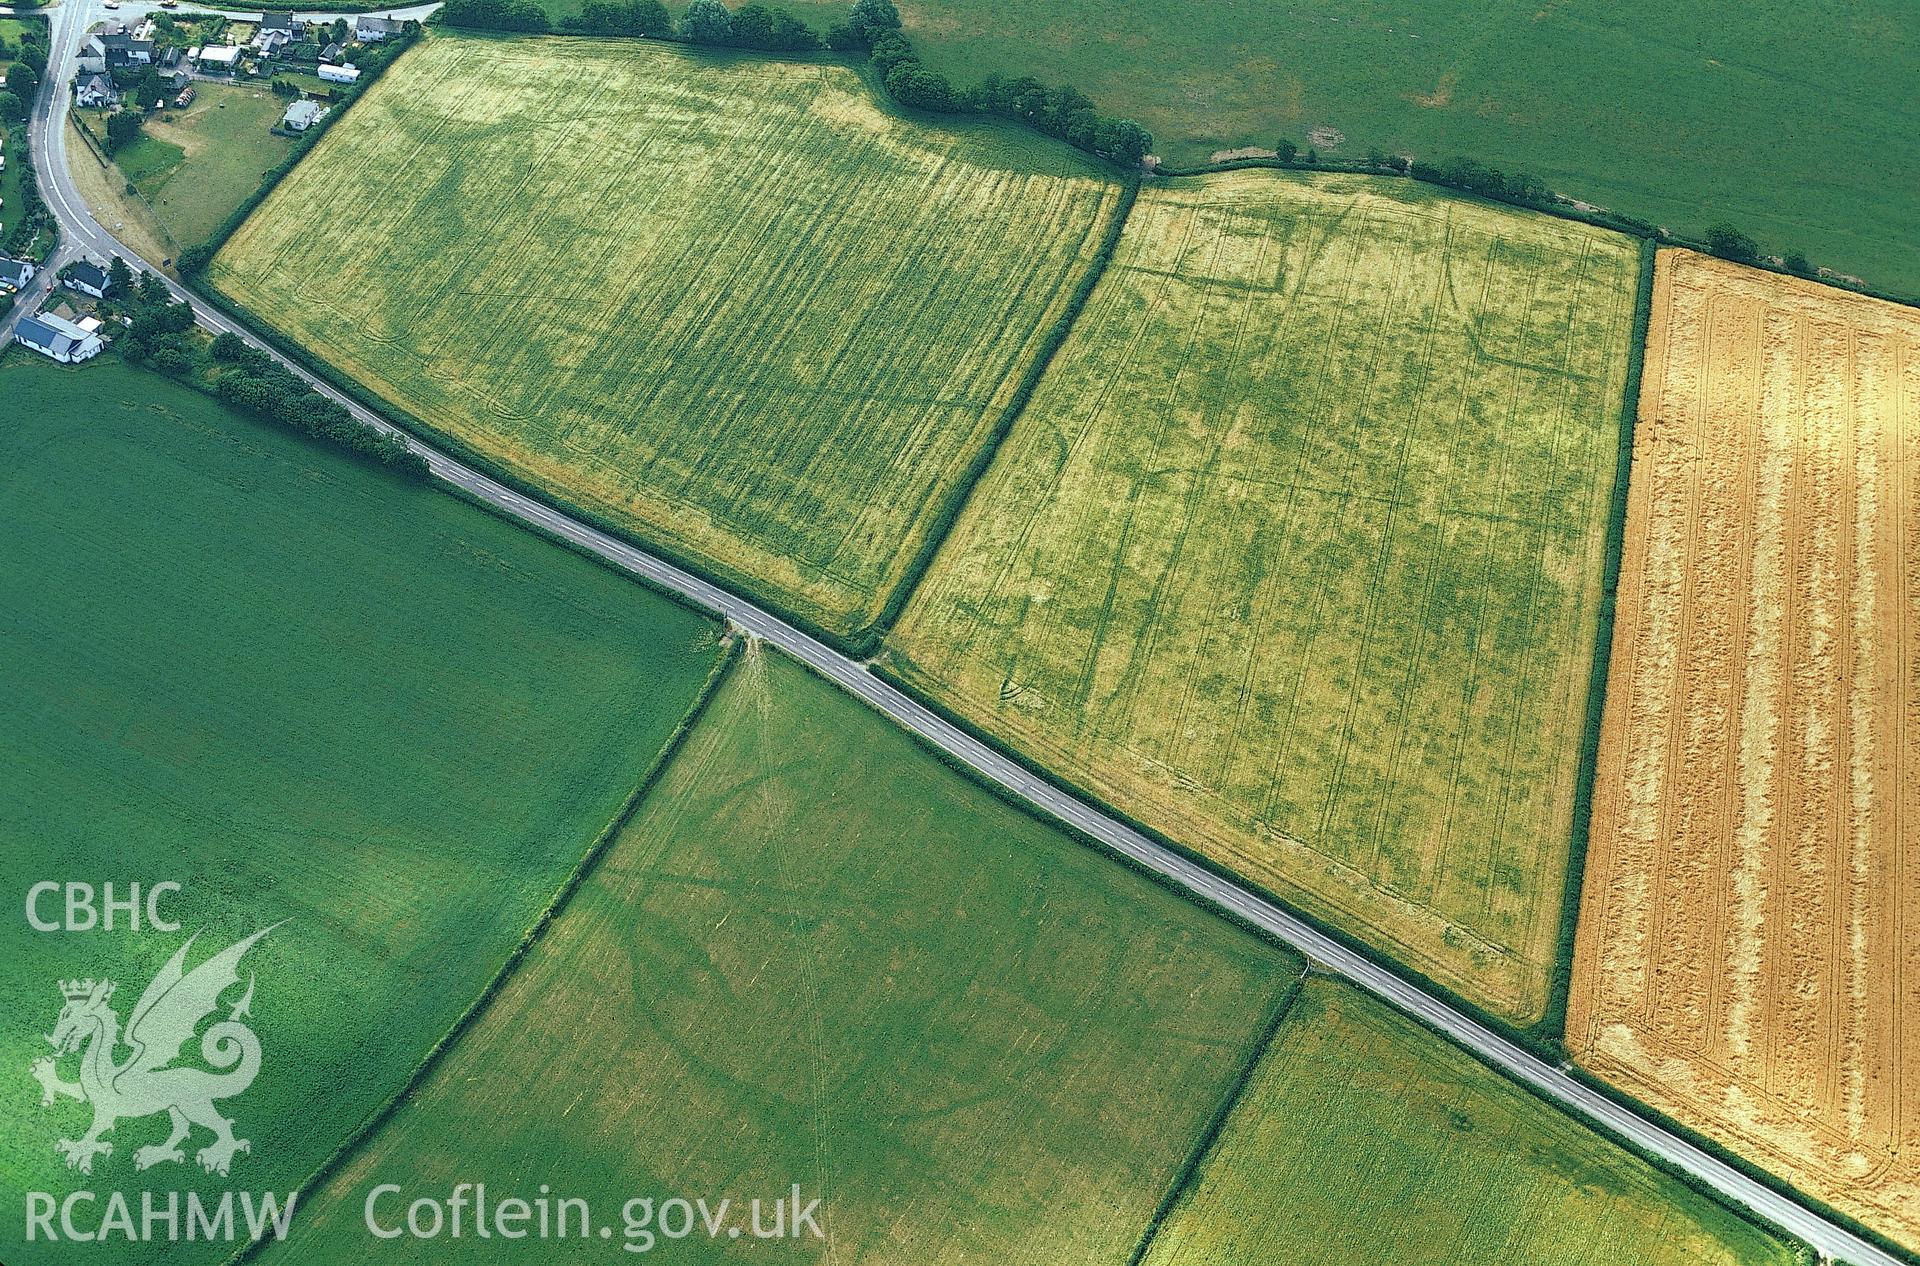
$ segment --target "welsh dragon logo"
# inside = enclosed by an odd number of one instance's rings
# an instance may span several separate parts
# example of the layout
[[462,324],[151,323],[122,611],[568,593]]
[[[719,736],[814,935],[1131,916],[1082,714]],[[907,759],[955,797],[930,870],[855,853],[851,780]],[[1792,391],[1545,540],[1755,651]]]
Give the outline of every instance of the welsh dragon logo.
[[[29,1071],[41,1086],[43,1108],[64,1096],[92,1104],[93,1123],[80,1139],[59,1139],[55,1146],[70,1167],[91,1175],[95,1155],[111,1156],[114,1145],[102,1138],[122,1120],[167,1112],[172,1128],[165,1143],[140,1147],[133,1153],[136,1170],[186,1159],[181,1147],[194,1125],[212,1131],[214,1137],[195,1157],[204,1171],[226,1175],[236,1152],[251,1152],[249,1141],[234,1137],[233,1124],[213,1104],[246,1091],[260,1070],[261,1046],[248,1025],[254,988],[250,972],[245,993],[201,1036],[200,1055],[212,1069],[171,1066],[203,1020],[218,1009],[220,994],[239,983],[238,964],[247,951],[271,930],[270,926],[240,941],[188,971],[184,964],[194,936],[179,948],[144,991],[121,1031],[119,1014],[110,1004],[116,984],[105,980],[60,981],[65,1000],[53,1032],[46,1036],[56,1053],[36,1060]],[[57,1061],[80,1051],[77,1082],[60,1080]],[[116,1052],[123,1044],[132,1053],[116,1061]]]

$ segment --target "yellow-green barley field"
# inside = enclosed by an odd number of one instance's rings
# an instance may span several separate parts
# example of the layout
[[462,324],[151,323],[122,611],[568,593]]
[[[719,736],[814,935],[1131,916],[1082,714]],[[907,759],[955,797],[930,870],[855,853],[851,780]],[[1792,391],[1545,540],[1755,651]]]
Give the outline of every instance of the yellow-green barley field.
[[383,76],[225,245],[208,269],[215,287],[337,371],[504,470],[837,634],[872,622],[991,432],[1042,337],[1058,319],[1119,201],[1120,185],[1073,151],[1010,126],[925,127],[882,111],[854,69],[716,55],[638,42],[433,36]]
[[1409,181],[1245,171],[1153,183],[1141,194],[1110,266],[890,639],[889,663],[912,684],[1114,806],[1511,1021],[1532,1024],[1546,1012],[1562,910],[1576,775],[1601,598],[1605,528],[1614,489],[1638,260],[1629,238],[1439,194]]

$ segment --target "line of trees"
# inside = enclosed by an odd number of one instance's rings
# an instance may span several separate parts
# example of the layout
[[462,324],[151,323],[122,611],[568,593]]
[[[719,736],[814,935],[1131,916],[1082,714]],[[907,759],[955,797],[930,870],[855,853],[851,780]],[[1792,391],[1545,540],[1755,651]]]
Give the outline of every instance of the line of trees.
[[312,437],[323,439],[389,467],[423,479],[429,474],[426,461],[398,438],[360,422],[341,404],[316,392],[279,362],[230,333],[214,338],[210,357],[220,368],[212,392],[224,402]]
[[901,19],[892,0],[854,0],[847,20],[828,30],[827,44],[838,51],[865,52],[891,98],[910,108],[957,113],[989,114],[1017,121],[1079,148],[1126,165],[1138,165],[1152,148],[1152,134],[1133,120],[1101,116],[1092,100],[1072,85],[1047,86],[1030,77],[1005,78],[993,73],[975,87],[959,90],[946,77],[926,67],[901,30]]
[[[1489,199],[1580,218],[1646,238],[1675,241],[1673,235],[1648,220],[1615,212],[1581,208],[1552,191],[1543,181],[1527,173],[1511,173],[1465,156],[1434,162],[1387,155],[1373,149],[1363,164],[1335,163],[1330,165],[1339,170],[1364,169],[1397,172],[1427,182],[1472,193]],[[1763,266],[1770,263],[1756,239],[1725,221],[1710,226],[1697,246],[1708,253],[1738,263]],[[1321,167],[1318,153],[1310,148],[1302,155],[1295,143],[1282,138],[1274,147],[1280,164]],[[1788,251],[1779,263],[1789,273],[1810,278],[1819,277],[1819,271],[1801,251]]]
[[[804,52],[822,48],[820,36],[799,19],[784,10],[755,3],[731,11],[719,0],[692,0],[677,24],[660,0],[589,0],[580,14],[563,17],[558,25],[561,32],[677,39],[690,43],[765,51]],[[510,32],[544,33],[553,28],[544,9],[532,0],[448,0],[439,17],[449,26]]]
[[689,42],[715,46],[779,52],[805,52],[823,47],[821,37],[810,27],[786,11],[757,4],[749,4],[731,12],[720,0],[691,0],[679,26],[679,34]]
[[38,189],[37,178],[26,151],[24,126],[42,89],[48,57],[45,26],[40,19],[27,20],[17,44],[0,40],[0,62],[11,61],[6,88],[0,91],[0,124],[7,124],[11,140],[16,142],[14,159],[20,183],[20,205],[1,208],[7,229],[0,245],[9,251],[24,249],[47,223],[49,215]]
[[[902,32],[902,21],[893,0],[854,0],[846,19],[829,29],[823,41],[829,49],[869,59],[891,99],[910,109],[949,113],[989,114],[1018,121],[1079,148],[1128,165],[1137,165],[1152,148],[1151,133],[1132,120],[1102,116],[1086,94],[1070,86],[1047,86],[1030,78],[1007,79],[992,74],[974,88],[958,89],[945,76],[927,68]],[[673,38],[694,44],[777,52],[808,52],[822,47],[822,36],[785,10],[754,3],[730,11],[721,0],[691,0],[676,23],[660,0],[590,0],[579,15],[560,19],[559,30],[576,33]],[[514,32],[545,32],[551,28],[544,10],[533,0],[447,0],[440,19],[451,26]]]
[[441,20],[451,26],[500,31],[543,33],[551,28],[544,8],[530,0],[449,0],[440,11]]

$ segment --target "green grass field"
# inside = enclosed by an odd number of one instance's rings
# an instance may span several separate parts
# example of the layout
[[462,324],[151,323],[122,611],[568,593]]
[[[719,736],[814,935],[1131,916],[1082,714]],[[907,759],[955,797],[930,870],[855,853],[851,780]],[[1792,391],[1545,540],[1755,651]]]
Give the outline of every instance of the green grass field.
[[[837,633],[859,629],[876,616],[1007,403],[1026,363],[1063,308],[1118,201],[1119,187],[1074,153],[1011,127],[926,128],[882,112],[852,69],[710,55],[656,44],[435,36],[385,74],[216,256],[209,277],[219,289],[332,365],[462,445],[571,502]],[[309,250],[320,222],[330,226],[327,251]]]
[[[1873,0],[1846,8],[1771,0],[1672,5],[1646,0],[1600,6],[1535,0],[1491,5],[1411,0],[1300,0],[1296,3],[1169,5],[1156,0],[1009,5],[973,0],[900,0],[908,34],[932,67],[968,84],[991,72],[1073,83],[1111,113],[1136,117],[1155,134],[1161,157],[1184,166],[1241,146],[1271,147],[1282,136],[1336,157],[1364,157],[1370,148],[1434,159],[1463,155],[1538,175],[1559,192],[1696,235],[1715,221],[1731,220],[1776,254],[1799,248],[1819,263],[1907,294],[1920,296],[1920,199],[1890,194],[1920,158],[1920,103],[1909,89],[1920,73],[1920,31],[1903,0]],[[1309,138],[1317,128],[1343,135],[1339,144]]]
[[[1299,961],[1060,834],[943,767],[888,721],[773,652],[749,647],[638,813],[505,988],[405,1107],[311,1201],[302,1233],[262,1258],[268,1264],[376,1260],[361,1214],[374,1184],[401,1183],[409,1198],[484,1180],[497,1198],[539,1188],[589,1200],[594,1222],[622,1230],[620,1207],[631,1196],[734,1199],[785,1194],[793,1183],[821,1201],[826,1242],[774,1245],[695,1239],[659,1246],[674,1261],[990,1262],[1002,1266],[1124,1261],[1298,971]],[[574,1260],[577,1244],[487,1245],[437,1240],[433,1260]],[[405,1209],[387,1196],[377,1215]]]
[[[617,815],[698,692],[719,652],[713,623],[453,498],[232,415],[205,396],[110,360],[65,370],[15,349],[0,373],[0,687],[9,720],[0,737],[8,793],[0,796],[0,1012],[0,1063],[10,1081],[0,1112],[0,1258],[14,1266],[57,1260],[217,1262],[232,1245],[23,1245],[22,1193],[230,1187],[285,1195],[396,1088],[494,973],[591,843]],[[44,1111],[28,1074],[60,1009],[59,978],[112,977],[122,1022],[162,963],[191,932],[202,934],[194,961],[281,919],[244,964],[258,975],[252,1013],[266,1055],[257,1082],[223,1107],[252,1145],[225,1180],[188,1165],[135,1172],[133,1150],[165,1137],[165,1117],[122,1122],[90,1179],[66,1170],[53,1144],[86,1128],[88,1110],[68,1099]],[[40,880],[184,885],[169,907],[182,932],[33,933],[22,916],[27,887]]]
[[1411,182],[1251,171],[1154,185],[1142,192],[1113,262],[892,636],[891,663],[912,682],[1097,796],[1518,1024],[1542,1018],[1556,952],[1579,740],[1584,720],[1637,271],[1635,242],[1582,226],[1444,197]]
[[1382,1266],[1471,1263],[1481,1266],[1788,1266],[1797,1259],[1789,1245],[1596,1134],[1374,999],[1322,976],[1305,985],[1194,1180],[1155,1236],[1143,1266],[1262,1266],[1283,1262],[1351,1262]]
[[152,207],[155,215],[181,248],[205,241],[259,186],[263,177],[289,154],[293,140],[271,133],[289,103],[262,86],[201,82],[195,83],[196,99],[185,111],[165,109],[146,123],[143,137],[114,154],[115,164]]

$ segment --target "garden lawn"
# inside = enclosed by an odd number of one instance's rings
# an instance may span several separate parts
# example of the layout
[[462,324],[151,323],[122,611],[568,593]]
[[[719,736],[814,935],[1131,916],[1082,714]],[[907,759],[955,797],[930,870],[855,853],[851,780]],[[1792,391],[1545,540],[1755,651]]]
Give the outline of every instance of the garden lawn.
[[259,186],[264,176],[290,153],[294,141],[272,133],[290,102],[262,86],[198,82],[195,100],[183,111],[167,108],[147,121],[142,139],[114,154],[115,163],[151,206],[172,237],[183,248],[206,240]]

